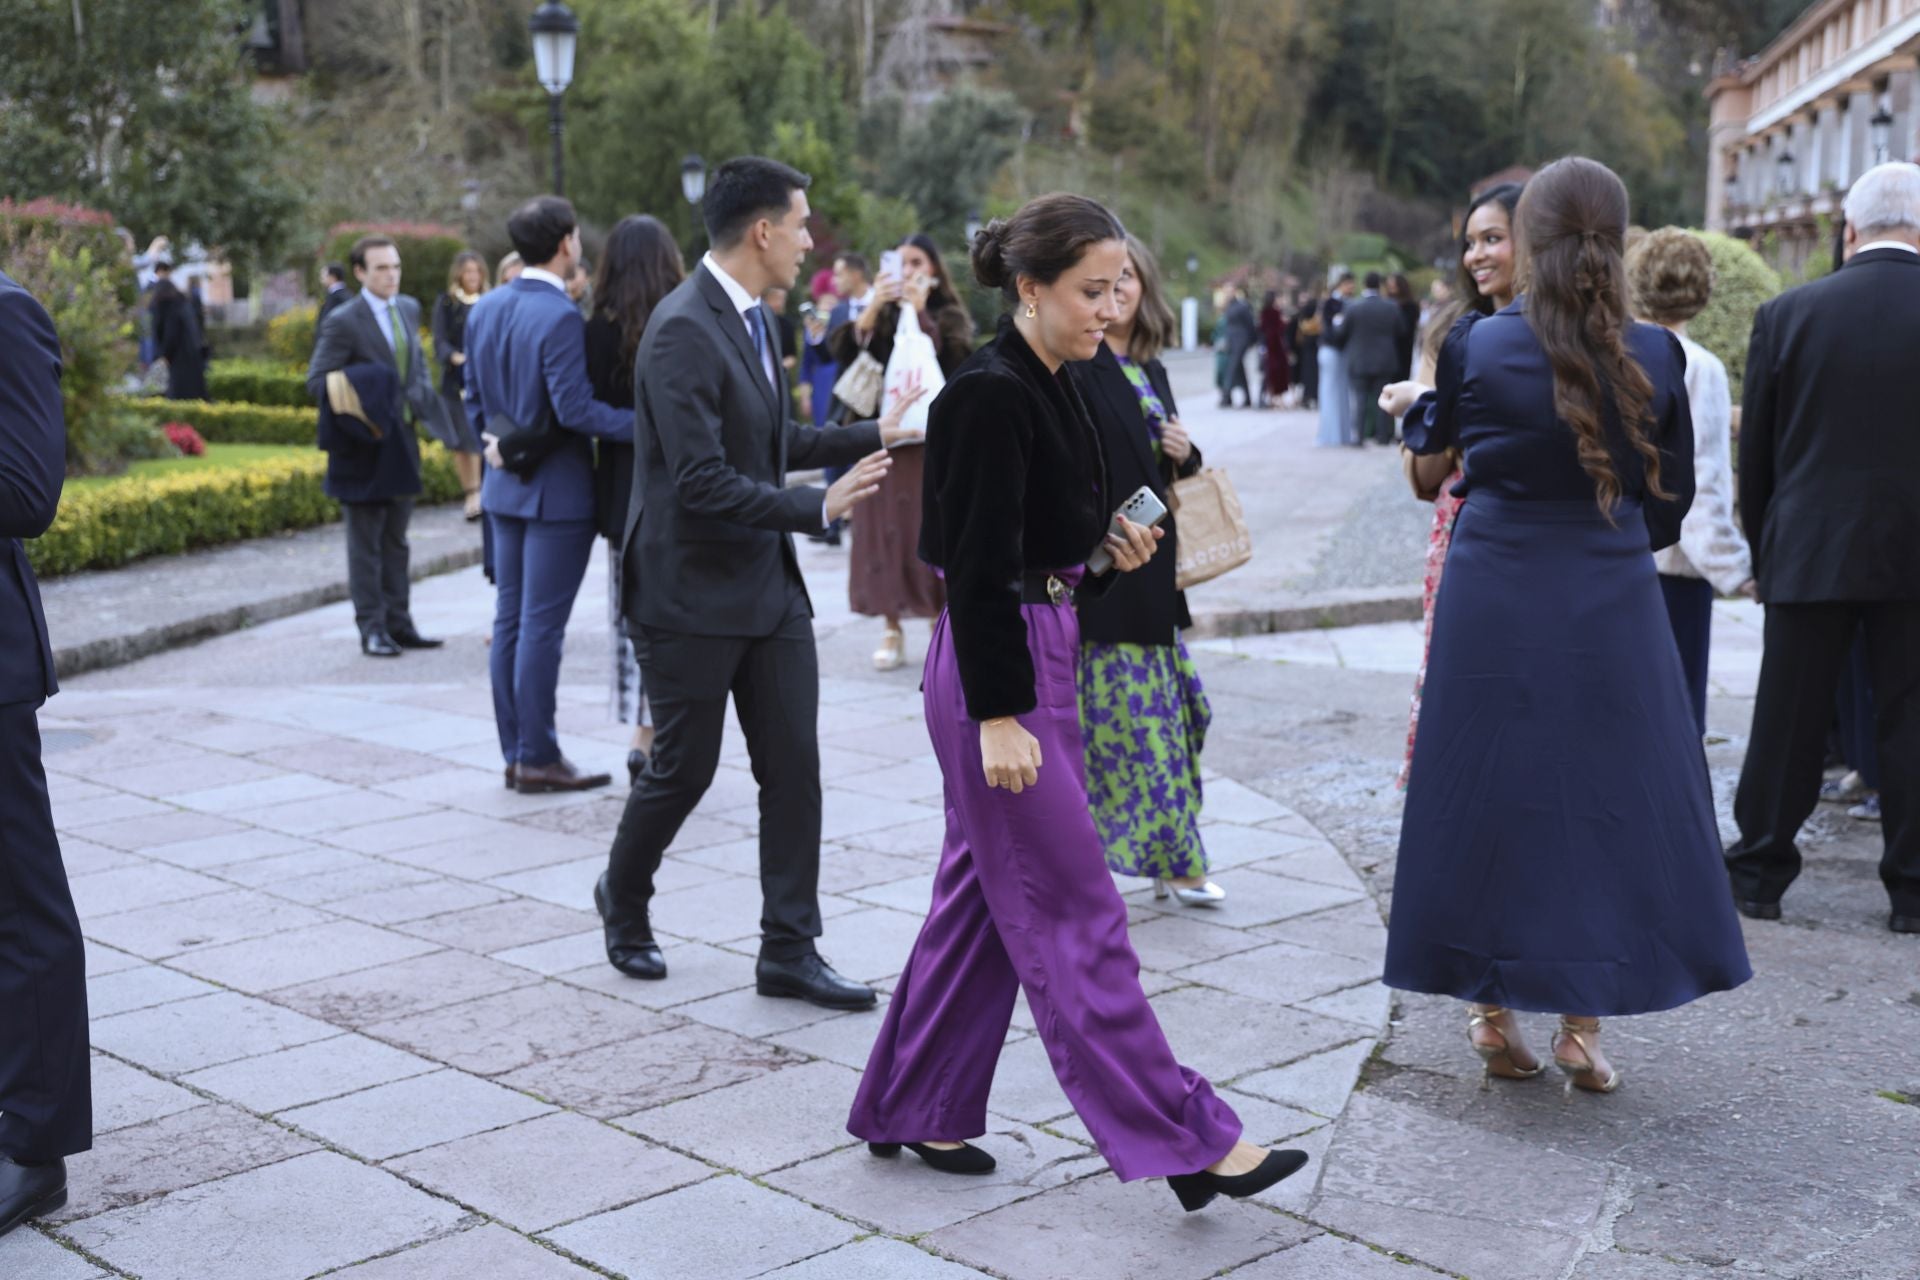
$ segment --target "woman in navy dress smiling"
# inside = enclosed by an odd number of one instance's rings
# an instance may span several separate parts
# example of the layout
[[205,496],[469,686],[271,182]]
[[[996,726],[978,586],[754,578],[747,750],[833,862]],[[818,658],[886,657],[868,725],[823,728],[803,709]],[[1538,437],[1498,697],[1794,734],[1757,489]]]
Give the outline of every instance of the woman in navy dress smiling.
[[1607,167],[1577,156],[1551,164],[1528,184],[1515,218],[1527,292],[1493,316],[1465,315],[1443,343],[1434,389],[1399,383],[1381,396],[1417,454],[1465,450],[1464,499],[1437,604],[1422,715],[1411,768],[1389,929],[1387,985],[1470,1000],[1469,1037],[1491,1077],[1530,1078],[1543,1068],[1521,1037],[1513,1010],[1561,1013],[1551,1052],[1572,1088],[1611,1093],[1621,1077],[1599,1050],[1597,1017],[1657,1012],[1742,983],[1751,973],[1726,882],[1705,761],[1650,550],[1674,543],[1693,494],[1692,433],[1679,342],[1660,328],[1628,321],[1622,248],[1628,209],[1626,189]]

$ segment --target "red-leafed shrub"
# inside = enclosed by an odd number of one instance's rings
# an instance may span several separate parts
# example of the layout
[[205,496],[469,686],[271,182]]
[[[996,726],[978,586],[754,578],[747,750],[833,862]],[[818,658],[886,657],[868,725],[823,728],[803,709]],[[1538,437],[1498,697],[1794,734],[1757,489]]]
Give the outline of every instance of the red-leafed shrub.
[[170,443],[183,455],[193,457],[205,455],[206,442],[193,426],[182,422],[166,422],[161,429]]

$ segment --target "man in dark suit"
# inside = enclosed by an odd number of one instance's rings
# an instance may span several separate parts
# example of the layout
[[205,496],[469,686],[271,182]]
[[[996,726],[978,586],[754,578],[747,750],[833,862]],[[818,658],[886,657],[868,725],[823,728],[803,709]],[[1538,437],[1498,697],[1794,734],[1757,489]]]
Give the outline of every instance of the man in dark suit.
[[1365,275],[1363,296],[1348,303],[1339,314],[1332,335],[1333,344],[1345,352],[1348,375],[1358,412],[1353,429],[1357,437],[1346,442],[1357,447],[1370,438],[1381,445],[1392,445],[1395,437],[1395,422],[1378,405],[1380,394],[1389,383],[1410,377],[1410,371],[1399,364],[1399,353],[1407,322],[1399,307],[1382,293],[1383,277],[1376,271]]
[[[467,413],[476,435],[487,441],[490,465],[483,481],[482,502],[492,533],[497,596],[490,661],[494,706],[508,785],[524,793],[588,789],[609,784],[609,773],[583,773],[561,754],[554,721],[565,628],[596,537],[594,468],[591,438],[627,443],[633,439],[633,413],[595,400],[586,367],[586,326],[567,286],[580,257],[581,241],[574,208],[562,198],[547,195],[524,204],[508,221],[509,236],[526,266],[514,281],[483,296],[469,314],[466,329]],[[521,428],[545,420],[553,428],[536,454],[506,471],[494,434],[508,421]]]
[[322,271],[323,294],[318,305],[315,326],[316,345],[320,328],[334,310],[352,299],[353,295],[347,288],[347,268],[339,263],[328,263]]
[[47,311],[12,280],[0,273],[0,655],[0,837],[0,1234],[67,1203],[64,1157],[90,1148],[92,1123],[83,942],[61,858],[40,751],[36,710],[57,689],[52,652],[36,583],[20,539],[39,537],[54,520],[65,470],[65,443],[59,343]]
[[[416,420],[438,425],[435,434],[446,438],[445,408],[421,348],[419,305],[414,299],[399,292],[402,261],[392,239],[378,235],[361,238],[353,247],[349,260],[362,288],[358,297],[335,308],[320,327],[306,385],[317,403],[326,393],[327,374],[361,363],[386,363],[398,372],[410,430]],[[417,440],[406,441],[415,458],[416,481],[411,492],[392,492],[341,503],[347,538],[349,589],[365,655],[397,658],[405,649],[436,648],[444,642],[421,636],[410,615],[410,552],[406,532],[417,488]]]
[[[632,977],[664,978],[665,962],[651,932],[648,910],[660,859],[710,784],[718,761],[727,699],[731,693],[760,786],[761,950],[755,976],[760,994],[802,998],[829,1008],[871,1008],[875,993],[836,974],[814,950],[821,931],[818,894],[821,792],[817,735],[818,671],[809,601],[791,535],[822,530],[872,493],[889,465],[881,446],[900,436],[897,405],[886,422],[818,429],[795,422],[775,330],[759,299],[771,285],[791,287],[809,247],[807,177],[775,161],[751,157],[731,160],[716,171],[701,208],[712,249],[687,279],[655,308],[636,357],[635,493],[625,535],[623,605],[658,729],[651,758],[630,795],[595,900],[605,921],[609,962]],[[787,469],[853,463],[829,489],[785,486]]]
[[1802,865],[1794,837],[1817,803],[1824,746],[1842,670],[1857,633],[1864,629],[1876,714],[1885,845],[1880,874],[1891,900],[1890,929],[1920,933],[1920,610],[1920,435],[1904,411],[1909,364],[1920,345],[1920,166],[1895,163],[1874,167],[1855,182],[1845,201],[1847,262],[1838,272],[1767,302],[1756,315],[1746,369],[1739,454],[1740,513],[1754,553],[1757,593],[1766,606],[1765,643],[1749,745],[1733,809],[1741,839],[1726,852],[1734,897],[1750,919],[1778,919],[1781,898]]

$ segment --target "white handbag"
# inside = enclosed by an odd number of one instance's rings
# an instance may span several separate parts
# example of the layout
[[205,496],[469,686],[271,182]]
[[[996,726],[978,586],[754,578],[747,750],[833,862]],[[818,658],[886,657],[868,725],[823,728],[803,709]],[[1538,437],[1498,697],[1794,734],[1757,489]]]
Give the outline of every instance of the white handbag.
[[938,362],[934,341],[921,329],[916,311],[912,304],[903,300],[899,305],[898,317],[892,350],[886,366],[881,408],[883,412],[901,396],[907,383],[918,373],[918,384],[926,394],[906,411],[901,425],[921,439],[925,436],[929,409],[934,398],[945,386],[945,378]]

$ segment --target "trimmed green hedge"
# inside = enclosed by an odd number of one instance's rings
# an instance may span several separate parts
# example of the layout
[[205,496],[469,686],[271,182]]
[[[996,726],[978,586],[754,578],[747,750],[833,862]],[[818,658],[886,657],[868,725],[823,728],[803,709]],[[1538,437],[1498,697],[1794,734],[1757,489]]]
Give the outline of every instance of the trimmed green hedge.
[[254,405],[307,408],[313,403],[306,389],[306,372],[304,366],[275,360],[234,358],[211,360],[207,372],[208,392],[213,401],[222,403],[243,402]]
[[[149,555],[170,554],[326,523],[339,517],[338,505],[322,491],[327,458],[317,450],[309,456],[267,461],[243,470],[207,470],[153,477],[132,476],[64,492],[54,523],[44,536],[24,543],[35,572],[43,577],[118,566]],[[435,441],[422,441],[422,503],[453,501],[463,496],[449,453]]]
[[168,421],[182,421],[194,426],[208,443],[240,443],[314,445],[317,441],[317,407],[310,404],[301,408],[240,403],[214,403],[203,401],[184,401],[155,397],[130,398],[123,403],[137,415],[157,426]]

